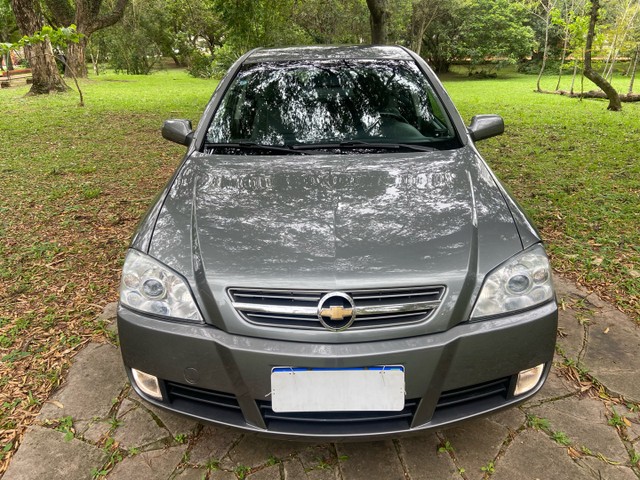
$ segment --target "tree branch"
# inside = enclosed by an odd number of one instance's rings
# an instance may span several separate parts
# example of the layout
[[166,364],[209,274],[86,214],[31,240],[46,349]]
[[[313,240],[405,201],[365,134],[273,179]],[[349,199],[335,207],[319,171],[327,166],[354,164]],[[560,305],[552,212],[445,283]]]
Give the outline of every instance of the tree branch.
[[122,18],[124,11],[128,4],[129,0],[117,0],[117,2],[111,13],[101,16],[97,16],[87,27],[87,31],[82,33],[84,33],[88,36],[92,33],[96,31],[112,25],[118,22]]

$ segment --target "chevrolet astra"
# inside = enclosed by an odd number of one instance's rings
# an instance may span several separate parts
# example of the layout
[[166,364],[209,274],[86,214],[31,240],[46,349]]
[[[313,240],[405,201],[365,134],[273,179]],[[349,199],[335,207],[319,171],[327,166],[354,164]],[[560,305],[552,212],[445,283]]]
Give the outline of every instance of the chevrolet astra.
[[193,418],[282,438],[348,439],[395,436],[439,428],[519,404],[540,390],[552,365],[557,323],[557,310],[549,263],[536,229],[477,152],[475,142],[503,133],[504,123],[498,115],[476,115],[467,128],[435,74],[419,56],[402,47],[358,46],[257,49],[241,57],[218,85],[195,131],[188,120],[166,120],[162,135],[189,148],[183,160],[140,224],[124,261],[117,321],[123,360],[133,388],[146,401]]

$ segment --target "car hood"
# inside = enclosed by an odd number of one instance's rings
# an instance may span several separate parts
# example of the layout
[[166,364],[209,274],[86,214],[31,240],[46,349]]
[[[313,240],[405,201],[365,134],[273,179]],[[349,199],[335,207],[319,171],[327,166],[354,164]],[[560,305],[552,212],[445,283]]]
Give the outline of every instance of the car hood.
[[490,173],[471,147],[456,150],[413,153],[293,156],[213,156],[196,153],[187,160],[174,180],[158,216],[150,247],[150,254],[184,275],[201,294],[219,301],[227,287],[339,290],[410,286],[445,285],[452,309],[463,297],[468,300],[476,291],[485,273],[522,248],[512,216]]

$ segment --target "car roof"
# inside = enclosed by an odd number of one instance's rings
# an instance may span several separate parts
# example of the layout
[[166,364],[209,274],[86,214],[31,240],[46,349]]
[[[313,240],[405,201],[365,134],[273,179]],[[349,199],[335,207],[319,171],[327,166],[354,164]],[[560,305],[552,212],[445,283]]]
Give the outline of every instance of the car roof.
[[412,59],[411,55],[404,49],[398,46],[385,46],[358,45],[354,46],[312,46],[277,48],[263,48],[257,49],[250,53],[243,63],[250,64],[269,62],[295,61],[306,60],[333,60],[356,59],[385,59],[408,60]]

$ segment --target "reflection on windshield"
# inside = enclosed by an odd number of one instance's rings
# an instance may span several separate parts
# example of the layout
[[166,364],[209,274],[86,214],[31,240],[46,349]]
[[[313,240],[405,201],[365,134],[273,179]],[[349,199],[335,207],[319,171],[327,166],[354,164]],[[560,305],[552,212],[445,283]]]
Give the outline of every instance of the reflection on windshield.
[[286,146],[322,144],[337,144],[350,141],[365,141],[371,143],[418,143],[428,145],[442,143],[455,138],[452,127],[425,76],[413,62],[389,60],[343,60],[331,61],[262,63],[246,66],[239,72],[217,111],[208,129],[207,140],[209,144],[220,144],[249,142],[253,144]]

